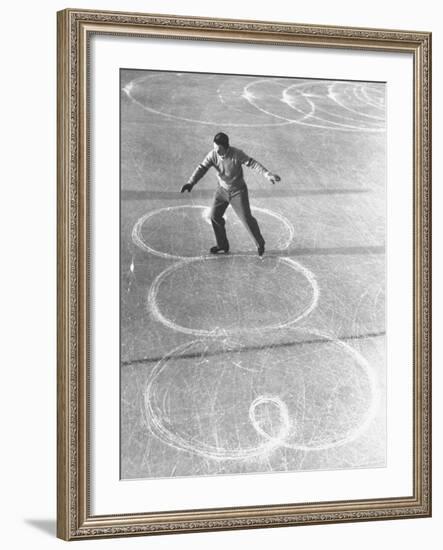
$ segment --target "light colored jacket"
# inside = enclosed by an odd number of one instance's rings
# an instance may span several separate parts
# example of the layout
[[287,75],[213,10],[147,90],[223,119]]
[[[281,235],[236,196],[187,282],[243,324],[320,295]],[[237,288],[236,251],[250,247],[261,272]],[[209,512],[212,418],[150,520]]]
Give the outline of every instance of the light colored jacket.
[[188,183],[195,185],[205,174],[213,166],[216,170],[219,183],[222,187],[230,191],[239,189],[246,186],[243,175],[243,165],[248,167],[267,177],[271,174],[265,167],[241,150],[234,147],[228,147],[226,154],[222,157],[214,150],[208,153],[204,159],[197,167],[189,179]]

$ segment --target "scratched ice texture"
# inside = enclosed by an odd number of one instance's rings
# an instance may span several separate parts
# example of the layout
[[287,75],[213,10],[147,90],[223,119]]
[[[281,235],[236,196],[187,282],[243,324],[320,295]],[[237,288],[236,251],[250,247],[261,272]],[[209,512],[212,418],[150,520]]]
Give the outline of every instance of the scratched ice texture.
[[[385,87],[382,83],[315,80],[123,70],[121,78],[121,479],[384,467],[386,461],[385,268],[386,196]],[[283,178],[274,186],[257,173],[244,168],[252,209],[267,243],[265,256],[260,260],[251,237],[230,208],[226,212],[226,225],[231,248],[230,254],[215,257],[208,254],[214,240],[208,213],[216,185],[215,170],[209,171],[190,194],[179,194],[181,187],[212,146],[212,138],[219,130],[228,133],[233,143]]]

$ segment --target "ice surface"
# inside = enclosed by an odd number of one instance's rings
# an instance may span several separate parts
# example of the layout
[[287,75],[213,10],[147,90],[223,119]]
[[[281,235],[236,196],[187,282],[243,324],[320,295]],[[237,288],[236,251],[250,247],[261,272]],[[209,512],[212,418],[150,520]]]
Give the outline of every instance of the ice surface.
[[[239,76],[162,73],[122,70],[121,213],[121,473],[123,478],[190,476],[384,466],[386,449],[385,394],[385,172],[386,165],[384,85],[376,83],[317,81]],[[214,240],[207,214],[216,185],[215,173],[209,172],[190,194],[179,194],[180,187],[211,148],[214,133],[227,130],[233,143],[283,178],[275,187],[257,174],[244,169],[252,207],[266,241],[264,261],[259,261],[253,241],[230,208],[226,215],[231,254],[215,258],[207,253]]]

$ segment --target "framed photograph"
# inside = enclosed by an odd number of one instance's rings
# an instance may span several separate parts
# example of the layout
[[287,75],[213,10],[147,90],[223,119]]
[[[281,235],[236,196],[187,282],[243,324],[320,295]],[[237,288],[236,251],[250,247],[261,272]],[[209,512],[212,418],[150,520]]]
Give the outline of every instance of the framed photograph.
[[58,13],[58,536],[64,540],[424,517],[431,516],[431,37],[429,32],[336,27],[68,9]]

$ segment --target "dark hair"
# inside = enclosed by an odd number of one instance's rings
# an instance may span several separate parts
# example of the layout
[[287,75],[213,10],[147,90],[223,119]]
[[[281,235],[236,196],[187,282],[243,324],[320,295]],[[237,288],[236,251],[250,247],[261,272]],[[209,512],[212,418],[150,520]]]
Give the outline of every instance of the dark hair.
[[216,134],[213,141],[218,145],[220,145],[226,148],[230,147],[229,146],[229,137],[224,133],[221,132]]

